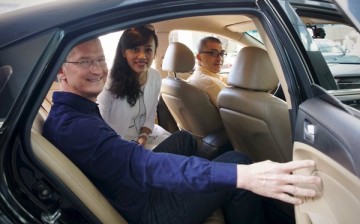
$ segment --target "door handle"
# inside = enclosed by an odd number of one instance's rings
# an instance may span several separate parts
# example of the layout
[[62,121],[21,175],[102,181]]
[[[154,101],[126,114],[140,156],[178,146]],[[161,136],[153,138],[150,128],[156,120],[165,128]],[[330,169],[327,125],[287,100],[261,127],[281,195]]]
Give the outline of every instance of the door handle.
[[304,126],[304,139],[310,141],[312,143],[314,142],[315,138],[315,126],[310,122],[306,120],[305,119]]

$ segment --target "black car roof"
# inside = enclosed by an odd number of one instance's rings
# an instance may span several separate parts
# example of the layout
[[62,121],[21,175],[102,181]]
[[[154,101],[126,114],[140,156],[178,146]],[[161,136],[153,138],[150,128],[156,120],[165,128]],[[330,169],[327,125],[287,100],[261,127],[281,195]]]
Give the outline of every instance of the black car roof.
[[[98,14],[104,13],[108,13],[120,7],[124,10],[129,9],[132,7],[146,7],[154,3],[161,4],[173,3],[182,4],[181,2],[190,2],[192,1],[164,0],[56,0],[9,12],[0,14],[0,30],[2,35],[0,35],[0,48],[5,46],[18,40],[46,30],[67,25],[70,25],[76,21],[86,21],[87,18],[91,18]],[[328,3],[323,3],[329,1],[297,0],[290,0],[293,4],[300,5],[314,5],[313,2],[320,5],[333,8],[333,5]],[[194,0],[195,4],[207,3],[211,3],[213,0]],[[255,0],[237,0],[240,2],[255,2]],[[231,0],[223,0],[227,2]],[[219,3],[219,2],[215,0],[213,1]]]
[[65,1],[54,1],[28,7],[0,14],[0,30],[2,34],[0,37],[0,46],[3,46],[15,41],[39,32],[66,24],[73,21],[86,19],[86,18],[102,12],[111,10],[120,6],[126,8],[127,5],[136,4],[143,2],[149,2],[149,0],[73,0]]

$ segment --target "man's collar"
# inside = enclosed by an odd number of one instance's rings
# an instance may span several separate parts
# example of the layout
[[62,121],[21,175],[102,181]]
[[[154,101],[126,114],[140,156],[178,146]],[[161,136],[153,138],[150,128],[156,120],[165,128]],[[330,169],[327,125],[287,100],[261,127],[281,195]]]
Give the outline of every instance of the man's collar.
[[218,78],[219,76],[219,74],[211,72],[211,71],[200,65],[198,65],[196,69],[198,71],[199,71],[204,74],[214,77]]
[[59,103],[66,104],[82,112],[84,112],[86,113],[93,110],[97,105],[96,103],[83,97],[73,93],[62,91],[57,91],[53,93],[53,102],[55,103]]

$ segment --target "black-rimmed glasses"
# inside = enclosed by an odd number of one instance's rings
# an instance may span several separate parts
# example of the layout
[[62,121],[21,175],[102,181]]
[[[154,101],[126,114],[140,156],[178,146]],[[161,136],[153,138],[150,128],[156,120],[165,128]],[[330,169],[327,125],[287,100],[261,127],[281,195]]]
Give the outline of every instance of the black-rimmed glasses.
[[101,67],[105,67],[107,65],[106,60],[107,59],[101,58],[99,59],[91,60],[87,59],[81,60],[74,62],[70,61],[66,61],[63,63],[67,63],[74,64],[78,65],[84,69],[88,69],[93,65],[95,64]]
[[223,58],[228,55],[227,54],[225,51],[217,52],[219,51],[202,51],[198,53],[203,53],[208,54],[214,57],[217,57],[221,56]]

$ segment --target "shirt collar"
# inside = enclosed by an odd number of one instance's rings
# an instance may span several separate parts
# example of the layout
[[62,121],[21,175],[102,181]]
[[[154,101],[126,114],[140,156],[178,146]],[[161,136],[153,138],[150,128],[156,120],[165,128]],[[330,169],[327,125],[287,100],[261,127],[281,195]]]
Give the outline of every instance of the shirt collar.
[[57,91],[53,93],[53,102],[55,103],[59,103],[66,104],[82,112],[86,112],[85,113],[92,111],[96,108],[97,108],[97,103],[94,102],[76,94],[68,92],[61,91]]
[[209,76],[218,78],[219,76],[219,74],[211,72],[211,71],[200,65],[198,65],[196,70],[202,73],[203,74],[209,75]]

